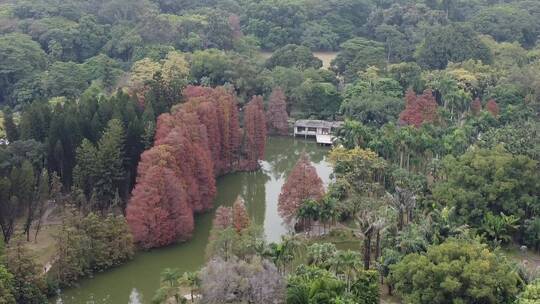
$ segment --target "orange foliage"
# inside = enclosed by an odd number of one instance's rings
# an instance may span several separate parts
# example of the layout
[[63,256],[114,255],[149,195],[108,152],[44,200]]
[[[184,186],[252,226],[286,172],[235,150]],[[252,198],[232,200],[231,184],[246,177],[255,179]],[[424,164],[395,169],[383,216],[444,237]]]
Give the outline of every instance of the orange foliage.
[[244,123],[244,143],[243,148],[245,161],[242,167],[247,170],[256,170],[259,166],[258,160],[263,158],[264,154],[266,138],[266,124],[264,111],[263,100],[261,96],[254,96],[245,108]]
[[[168,113],[160,115],[157,124],[154,146],[142,154],[138,169],[137,182],[127,209],[127,218],[136,242],[143,248],[149,248],[163,246],[189,237],[193,229],[193,213],[203,212],[211,208],[216,192],[216,176],[240,169],[250,169],[241,165],[247,162],[240,150],[240,131],[236,95],[224,88],[190,87],[185,88],[184,94],[186,102],[176,106]],[[254,148],[257,152],[254,159],[248,160],[257,162],[264,149],[264,142],[254,134],[257,144]],[[252,127],[258,132],[265,127],[264,117]],[[256,101],[257,113],[262,110],[262,101]]]
[[438,116],[437,110],[438,106],[431,90],[425,90],[422,95],[416,95],[412,90],[408,90],[406,94],[405,99],[405,110],[400,113],[400,122],[418,127],[425,123],[433,123],[437,120]]
[[244,202],[241,198],[237,198],[232,208],[233,222],[234,227],[237,233],[241,233],[244,229],[248,228],[250,224],[250,220]]
[[497,103],[494,99],[492,99],[488,101],[486,105],[486,110],[490,113],[495,117],[497,117],[498,116],[500,111],[499,107]]
[[273,89],[272,94],[270,95],[267,112],[266,113],[268,129],[269,134],[284,135],[288,135],[288,115],[286,109],[286,98],[283,90],[279,87]]
[[471,111],[474,115],[478,115],[481,111],[482,110],[482,106],[481,102],[479,98],[476,98],[473,102],[472,100],[470,107]]
[[323,183],[316,171],[315,167],[313,167],[307,154],[303,153],[295,166],[287,178],[286,182],[282,187],[278,203],[278,211],[281,217],[285,219],[285,221],[290,223],[296,215],[299,208],[304,201],[309,199],[316,200],[320,200],[324,194],[324,190]]

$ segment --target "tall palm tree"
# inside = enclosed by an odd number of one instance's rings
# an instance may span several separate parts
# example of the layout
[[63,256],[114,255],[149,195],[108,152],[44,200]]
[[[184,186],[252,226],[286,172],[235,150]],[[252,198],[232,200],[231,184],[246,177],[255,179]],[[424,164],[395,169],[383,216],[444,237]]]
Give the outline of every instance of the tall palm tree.
[[376,213],[374,209],[366,208],[358,213],[356,219],[357,230],[364,239],[364,269],[367,270],[370,268],[371,254],[371,243],[374,230],[374,225],[377,219]]
[[361,147],[365,146],[365,143],[369,134],[369,129],[360,123],[361,122],[351,120],[347,120],[343,126],[338,132],[337,143],[342,145],[346,148],[351,149],[357,147]]
[[338,214],[336,208],[336,200],[328,196],[325,196],[322,200],[320,204],[319,211],[319,218],[323,225],[323,233],[326,233],[326,225],[330,222],[334,222]]
[[167,268],[162,272],[161,277],[161,281],[171,287],[173,287],[178,285],[178,281],[180,277],[180,273],[179,269],[175,269]]
[[347,291],[349,292],[351,288],[352,282],[361,267],[361,261],[360,257],[358,253],[351,250],[345,251],[338,251],[334,257],[331,262],[331,268],[336,275],[344,275],[346,281]]
[[278,270],[281,274],[284,274],[289,266],[293,266],[292,265],[293,260],[298,257],[305,251],[306,247],[305,243],[297,237],[293,235],[285,235],[279,244],[271,244],[271,253],[272,259]]
[[158,290],[156,295],[153,300],[154,303],[160,303],[174,299],[176,303],[180,303],[179,282],[181,275],[179,269],[166,268],[161,274],[162,287]]
[[416,204],[416,197],[413,192],[407,189],[401,188],[396,186],[395,192],[391,197],[390,202],[392,207],[398,214],[398,230],[401,231],[405,223],[405,219],[407,216],[408,222],[412,221],[413,213]]
[[376,236],[375,253],[375,259],[376,261],[379,257],[381,252],[380,243],[381,239],[380,241],[381,234],[388,225],[388,219],[385,215],[378,217],[373,225],[373,227],[375,231]]
[[199,291],[200,283],[201,283],[198,272],[185,272],[181,278],[179,280],[180,286],[183,287],[188,288],[190,291],[190,295],[191,301],[193,304],[194,300],[194,293]]

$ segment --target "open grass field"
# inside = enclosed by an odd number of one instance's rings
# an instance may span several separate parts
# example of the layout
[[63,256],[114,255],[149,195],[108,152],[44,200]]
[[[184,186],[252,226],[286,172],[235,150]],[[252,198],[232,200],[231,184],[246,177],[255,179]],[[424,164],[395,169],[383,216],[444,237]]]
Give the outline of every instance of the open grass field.
[[[338,52],[314,52],[313,55],[323,61],[323,68],[329,69],[331,61],[335,58]],[[260,54],[263,59],[267,59],[272,56],[272,52],[266,51],[261,51]]]

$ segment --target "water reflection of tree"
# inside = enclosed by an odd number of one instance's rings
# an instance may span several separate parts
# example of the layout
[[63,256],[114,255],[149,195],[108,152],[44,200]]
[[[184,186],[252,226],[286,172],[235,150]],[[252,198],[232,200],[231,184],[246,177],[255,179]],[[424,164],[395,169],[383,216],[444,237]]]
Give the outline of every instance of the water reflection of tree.
[[218,192],[216,197],[214,207],[217,207],[222,205],[227,206],[232,206],[237,197],[242,194],[242,187],[243,181],[242,177],[244,173],[235,173],[231,174],[228,174],[219,178],[217,181],[218,185]]
[[297,138],[293,139],[289,137],[269,137],[267,143],[266,148],[265,159],[268,163],[273,178],[276,179],[285,178],[284,174],[290,171],[299,158],[301,153],[304,151],[308,154],[312,162],[317,164],[323,161],[329,149],[325,147],[318,146],[314,141]]
[[266,189],[265,185],[270,179],[266,171],[261,169],[261,170],[252,173],[244,174],[242,178],[242,183],[244,186],[242,190],[242,196],[244,199],[251,220],[258,225],[264,225],[266,202]]

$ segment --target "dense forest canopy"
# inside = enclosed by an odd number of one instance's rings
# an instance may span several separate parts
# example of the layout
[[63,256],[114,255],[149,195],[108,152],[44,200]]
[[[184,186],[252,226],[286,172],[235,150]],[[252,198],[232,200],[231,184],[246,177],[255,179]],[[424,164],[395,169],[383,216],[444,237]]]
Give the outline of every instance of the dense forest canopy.
[[[220,207],[216,213],[207,250],[208,263],[196,274],[166,269],[154,303],[177,301],[181,291],[201,294],[204,303],[240,302],[259,303],[378,303],[381,285],[407,303],[448,303],[450,298],[460,303],[538,303],[539,265],[518,264],[509,252],[515,247],[532,256],[540,254],[540,1],[525,0],[0,0],[0,229],[0,303],[42,303],[60,287],[72,286],[79,279],[131,260],[135,251],[164,246],[189,239],[195,226],[194,214],[212,210],[218,176],[239,171],[257,171],[264,156],[267,135],[287,136],[292,119],[342,120],[328,159],[333,168],[333,182],[326,188],[305,153],[288,175],[277,203],[279,213],[298,235],[284,237],[281,243],[266,244],[260,228],[251,219],[240,197],[232,207]],[[51,222],[55,227],[45,274],[29,249]],[[342,238],[355,240],[354,250],[338,249],[334,243]]]
[[[312,66],[318,68],[318,63],[311,63],[307,51],[338,50],[343,52],[336,61],[336,71],[347,76],[367,67],[413,60],[425,68],[445,68],[448,63],[474,59],[490,64],[501,51],[506,52],[512,46],[523,55],[518,64],[527,64],[533,54],[526,55],[527,51],[534,49],[540,30],[540,4],[535,1],[490,1],[478,0],[420,1],[407,0],[395,1],[353,0],[340,1],[288,0],[172,1],[73,1],[26,0],[0,3],[0,68],[1,82],[0,103],[19,105],[38,99],[46,100],[55,97],[77,98],[94,81],[99,80],[106,89],[112,89],[124,72],[135,62],[145,58],[160,61],[172,50],[192,53],[188,61],[193,64],[191,81],[213,84],[233,83],[237,89],[251,93],[266,93],[263,79],[257,81],[249,77],[260,74],[262,67],[255,67],[256,63],[244,56],[256,49],[279,51],[268,63],[269,68],[282,64],[302,69]],[[297,62],[284,62],[279,56],[287,58]],[[205,66],[198,66],[201,60],[206,61]],[[224,51],[207,51],[213,48]]]

